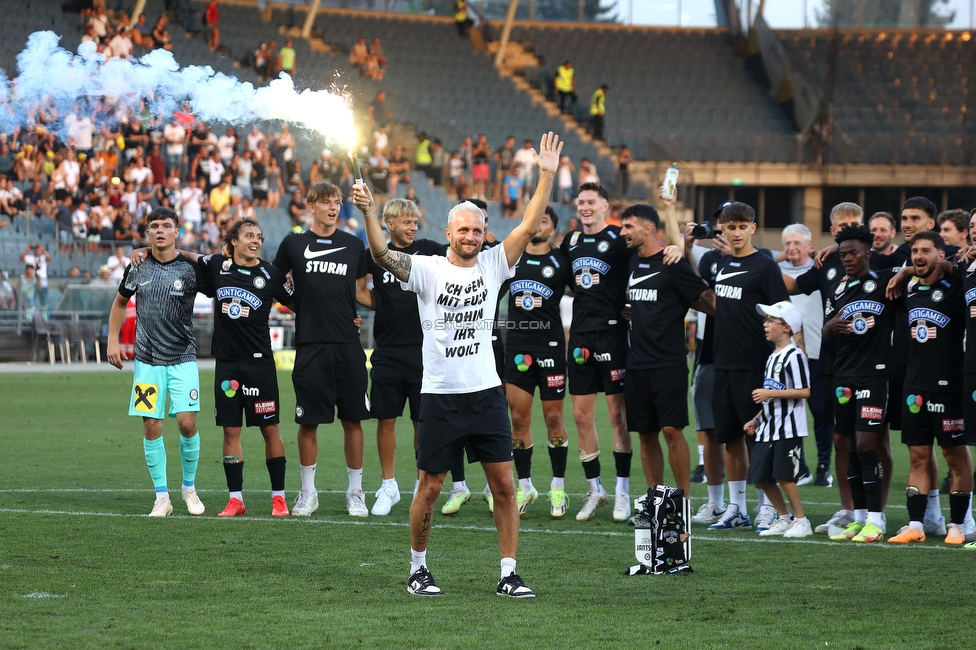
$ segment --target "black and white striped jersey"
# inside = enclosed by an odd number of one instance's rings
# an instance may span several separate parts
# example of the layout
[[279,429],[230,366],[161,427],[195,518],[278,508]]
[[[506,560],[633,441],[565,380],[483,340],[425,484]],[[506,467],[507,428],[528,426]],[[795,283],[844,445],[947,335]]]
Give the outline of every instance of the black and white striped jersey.
[[[756,442],[770,442],[808,436],[808,431],[805,399],[771,399],[763,402],[760,424],[756,431]],[[774,390],[786,390],[811,388],[808,363],[805,353],[794,345],[790,345],[771,354],[766,363],[763,388]]]
[[137,320],[135,350],[136,359],[147,364],[159,366],[175,365],[196,360],[196,347],[191,320],[194,301],[202,279],[196,265],[180,255],[168,262],[160,262],[151,256],[139,266],[131,265],[127,267],[119,287],[119,294],[128,299],[137,293],[136,306]]

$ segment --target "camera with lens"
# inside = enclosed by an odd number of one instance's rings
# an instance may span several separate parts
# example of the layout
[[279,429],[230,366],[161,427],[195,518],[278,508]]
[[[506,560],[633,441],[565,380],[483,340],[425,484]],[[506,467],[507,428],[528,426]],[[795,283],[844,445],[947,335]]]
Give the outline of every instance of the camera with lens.
[[695,239],[702,240],[715,238],[717,234],[721,234],[721,230],[717,229],[709,222],[707,222],[700,224],[695,224],[692,231],[692,235]]

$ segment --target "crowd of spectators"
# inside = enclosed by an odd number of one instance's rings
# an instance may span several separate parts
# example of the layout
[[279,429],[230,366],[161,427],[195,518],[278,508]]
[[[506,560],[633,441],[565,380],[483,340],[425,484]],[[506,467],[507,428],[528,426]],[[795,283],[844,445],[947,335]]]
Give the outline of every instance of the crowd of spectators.
[[286,39],[284,47],[278,49],[276,39],[272,38],[267,41],[261,41],[256,50],[253,51],[247,64],[252,66],[261,81],[274,79],[283,71],[293,76],[297,73],[297,61],[292,38]]

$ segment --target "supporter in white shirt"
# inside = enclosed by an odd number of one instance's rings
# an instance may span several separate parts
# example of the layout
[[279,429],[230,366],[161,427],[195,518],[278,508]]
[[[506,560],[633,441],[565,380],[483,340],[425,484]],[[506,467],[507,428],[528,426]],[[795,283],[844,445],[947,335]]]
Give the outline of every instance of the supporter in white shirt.
[[226,133],[218,138],[217,145],[220,158],[225,167],[229,167],[234,156],[237,143],[237,138],[232,127],[227,127]]
[[121,280],[124,274],[125,269],[130,263],[130,258],[126,255],[123,247],[120,246],[116,248],[115,255],[111,256],[106,262],[106,266],[111,269],[110,278],[117,280]]
[[201,201],[204,195],[204,190],[200,187],[189,184],[181,190],[182,210],[182,216],[184,220],[195,224],[195,231],[200,232],[202,221]]
[[109,44],[112,50],[114,56],[126,59],[130,59],[133,49],[133,44],[129,37],[127,28],[123,26],[118,33],[111,39]]

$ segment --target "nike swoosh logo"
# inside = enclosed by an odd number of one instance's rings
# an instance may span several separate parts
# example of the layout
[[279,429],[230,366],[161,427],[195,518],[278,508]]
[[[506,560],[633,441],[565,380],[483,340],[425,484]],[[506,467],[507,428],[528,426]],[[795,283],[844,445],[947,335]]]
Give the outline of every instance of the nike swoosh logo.
[[565,389],[561,388],[556,390],[557,393],[561,393],[564,392]]
[[882,422],[881,421],[877,421],[869,420],[868,422],[869,426],[877,426],[882,424]]
[[263,415],[263,419],[270,419],[274,417],[276,415],[274,414]]
[[630,288],[649,279],[661,273],[659,272],[655,272],[635,279],[634,275],[631,274],[628,285]]
[[723,280],[747,273],[749,271],[741,271],[729,273],[725,273],[723,269],[717,274],[716,278],[716,282],[722,282]]
[[953,439],[957,438],[963,435],[963,433],[957,433],[955,434],[954,434],[950,437]]
[[149,284],[153,281],[151,280],[145,282],[139,283],[139,286],[144,286]]
[[188,404],[188,406],[193,407],[197,405],[197,403],[193,402],[192,402]]
[[338,248],[325,250],[321,251],[311,251],[309,246],[306,246],[304,253],[305,259],[313,259],[325,256],[345,249],[345,247]]

